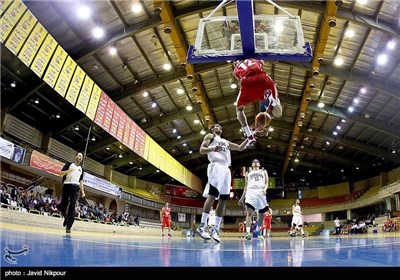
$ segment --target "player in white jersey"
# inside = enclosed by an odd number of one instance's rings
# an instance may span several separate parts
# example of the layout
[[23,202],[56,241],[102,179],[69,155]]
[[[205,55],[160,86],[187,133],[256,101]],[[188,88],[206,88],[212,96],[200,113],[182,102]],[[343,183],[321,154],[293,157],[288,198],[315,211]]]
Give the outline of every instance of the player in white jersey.
[[265,213],[269,208],[266,197],[266,191],[267,193],[269,179],[267,171],[263,169],[260,169],[260,163],[258,159],[254,159],[252,162],[252,170],[246,173],[245,180],[245,187],[242,196],[237,204],[242,205],[244,201],[246,212],[246,239],[251,240],[252,236],[250,231],[251,231],[252,218],[255,211],[257,211],[257,222],[256,227],[254,230],[256,234],[259,239],[263,239],[263,237],[260,229],[262,225]]
[[302,212],[300,204],[300,199],[296,199],[295,203],[292,207],[292,212],[293,216],[292,219],[290,232],[290,236],[296,236],[296,232],[300,229],[303,239],[305,236],[303,227]]
[[[231,155],[230,150],[243,151],[246,147],[248,139],[245,139],[240,145],[229,141],[221,137],[222,131],[222,127],[218,124],[213,124],[210,129],[211,133],[208,133],[204,138],[199,151],[202,154],[207,154],[210,162],[207,169],[208,182],[207,183],[204,191],[203,196],[207,198],[203,207],[203,211],[200,224],[196,231],[198,232],[203,239],[209,239],[213,238],[215,241],[220,242],[219,233],[220,226],[223,215],[224,215],[226,203],[229,198],[231,182],[231,172],[229,167],[231,164]],[[214,226],[207,232],[207,222],[211,208],[217,199],[219,200],[215,210],[215,222]]]

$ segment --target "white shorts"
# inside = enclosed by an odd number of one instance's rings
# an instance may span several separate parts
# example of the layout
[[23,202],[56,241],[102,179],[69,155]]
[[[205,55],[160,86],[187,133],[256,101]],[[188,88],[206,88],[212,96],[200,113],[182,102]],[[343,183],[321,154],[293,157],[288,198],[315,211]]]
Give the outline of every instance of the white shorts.
[[302,218],[301,216],[293,216],[291,225],[293,226],[295,224],[297,226],[301,226],[303,225]]
[[230,194],[231,182],[231,172],[228,166],[220,163],[214,162],[216,163],[211,163],[209,164],[207,169],[208,183],[207,183],[203,193],[203,197],[208,197],[209,193],[209,186],[210,184],[216,188],[219,192],[220,195],[228,195]]
[[250,189],[246,191],[245,203],[252,205],[255,209],[255,210],[259,210],[264,209],[267,205],[268,207],[266,196],[262,189]]

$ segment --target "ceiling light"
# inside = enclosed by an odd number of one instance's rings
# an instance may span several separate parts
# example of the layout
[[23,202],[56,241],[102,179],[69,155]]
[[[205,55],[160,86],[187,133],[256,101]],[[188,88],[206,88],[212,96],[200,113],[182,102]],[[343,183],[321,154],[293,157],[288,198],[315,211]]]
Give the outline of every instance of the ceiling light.
[[136,14],[142,11],[142,5],[138,2],[134,2],[136,3],[133,3],[131,8],[132,12]]
[[109,52],[112,56],[113,55],[117,54],[117,49],[114,47],[110,47]]
[[386,64],[387,60],[388,62],[388,56],[386,54],[382,54],[378,56],[377,61],[378,65],[382,65]]
[[77,132],[79,130],[79,126],[78,125],[74,128]]
[[186,106],[186,110],[191,111],[193,109],[192,104],[191,106],[190,104]]
[[91,12],[90,8],[89,8],[86,6],[80,6],[78,9],[77,13],[79,18],[83,19],[87,19],[91,16]]
[[167,63],[163,65],[163,68],[166,70],[170,70],[172,68],[171,64]]
[[17,87],[16,86],[16,82],[14,81],[12,82],[11,82],[10,86],[13,88]]
[[393,40],[389,41],[387,44],[387,48],[391,50],[393,50],[395,48],[396,44],[397,43]]
[[93,36],[97,39],[99,39],[103,37],[104,35],[104,31],[103,29],[99,27],[95,27],[92,32]]
[[323,108],[324,107],[324,103],[323,102],[319,102],[317,106],[320,108]]
[[344,61],[343,58],[339,57],[338,57],[334,59],[334,63],[336,66],[340,66],[343,65]]
[[33,102],[36,104],[39,104],[39,98],[35,98],[37,99]]
[[150,94],[146,91],[143,92],[143,97],[146,97]]
[[152,108],[154,108],[158,105],[157,104],[154,100],[151,105]]
[[350,29],[345,32],[345,36],[349,37],[347,38],[352,38],[355,34],[354,30]]
[[96,141],[96,139],[94,135],[91,139],[92,141]]
[[124,156],[121,154],[119,154],[118,157],[121,158]]
[[58,119],[60,119],[61,116],[60,113],[57,113],[55,117]]

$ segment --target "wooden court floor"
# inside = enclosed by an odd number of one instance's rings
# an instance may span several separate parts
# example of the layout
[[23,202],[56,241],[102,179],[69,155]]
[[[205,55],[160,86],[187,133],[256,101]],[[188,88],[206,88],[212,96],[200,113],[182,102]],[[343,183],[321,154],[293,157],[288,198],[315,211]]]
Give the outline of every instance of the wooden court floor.
[[135,268],[198,268],[202,267],[215,268],[287,268],[291,267],[314,268],[340,267],[389,268],[400,269],[400,233],[359,234],[347,236],[315,236],[303,238],[299,237],[274,237],[264,240],[255,239],[248,241],[238,237],[221,237],[220,245],[213,240],[205,241],[199,237],[189,237],[177,232],[170,238],[159,235],[139,236],[120,234],[74,231],[70,234],[66,234],[64,228],[56,229],[49,229],[8,224],[2,222],[0,226],[2,255],[1,260],[2,274],[13,269],[25,274],[32,270],[44,273],[46,269],[74,269],[115,268],[129,270]]

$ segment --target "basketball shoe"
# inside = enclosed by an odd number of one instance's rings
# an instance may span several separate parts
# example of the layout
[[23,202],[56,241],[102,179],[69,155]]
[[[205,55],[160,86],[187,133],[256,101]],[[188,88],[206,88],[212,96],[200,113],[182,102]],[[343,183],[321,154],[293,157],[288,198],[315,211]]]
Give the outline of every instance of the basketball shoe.
[[211,238],[215,240],[215,241],[219,243],[220,242],[219,231],[214,228],[216,227],[212,227],[210,230],[210,234]]
[[246,233],[245,237],[247,241],[248,239],[249,241],[253,238],[252,237],[251,233]]
[[196,231],[202,238],[206,240],[211,239],[211,237],[209,233],[205,230],[204,225],[202,227],[201,223],[196,230]]

